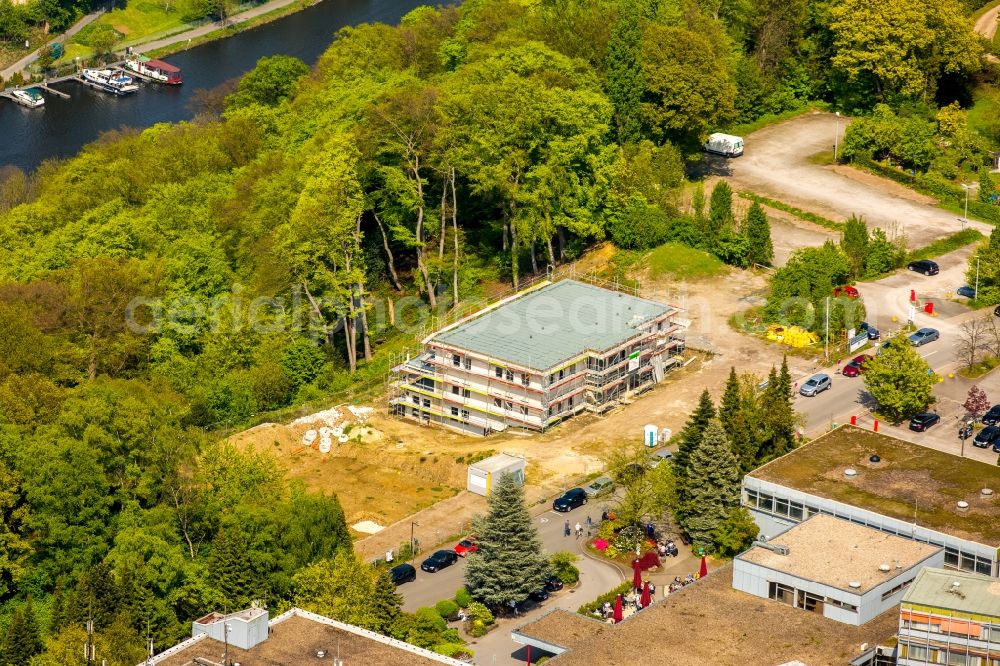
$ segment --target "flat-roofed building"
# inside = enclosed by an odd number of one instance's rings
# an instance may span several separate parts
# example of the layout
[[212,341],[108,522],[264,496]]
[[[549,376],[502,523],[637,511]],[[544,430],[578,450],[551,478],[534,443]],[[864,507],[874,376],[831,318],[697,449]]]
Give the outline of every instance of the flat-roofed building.
[[829,516],[818,514],[791,528],[769,542],[757,543],[734,560],[733,587],[739,590],[821,615],[846,624],[862,625],[897,605],[904,592],[923,566],[942,566],[943,548],[917,542]]
[[539,431],[585,409],[601,412],[641,389],[660,381],[668,370],[679,363],[678,355],[684,348],[684,325],[677,320],[678,308],[574,280],[543,283],[453,324],[425,339],[423,352],[394,368],[394,393],[390,400],[394,414],[424,422],[434,422],[481,436],[513,426]]
[[928,664],[943,664],[967,666],[1000,666],[1000,582],[993,578],[976,574],[929,568],[924,568],[906,592],[900,606],[896,657],[898,666],[922,666]]
[[992,489],[1000,489],[1000,467],[953,455],[852,426],[842,426],[747,474],[743,479],[742,502],[749,509],[765,538],[771,539],[813,515],[825,514],[915,541],[944,548],[944,566],[998,577],[998,549],[1000,545],[1000,501]]

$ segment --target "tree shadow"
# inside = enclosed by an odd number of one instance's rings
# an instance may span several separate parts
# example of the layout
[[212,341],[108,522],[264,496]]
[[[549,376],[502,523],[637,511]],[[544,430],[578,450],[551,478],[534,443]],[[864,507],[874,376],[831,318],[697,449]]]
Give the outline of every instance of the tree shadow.
[[685,167],[686,176],[691,180],[702,180],[711,176],[724,177],[728,177],[732,175],[731,159],[719,155],[703,154],[700,159],[686,162]]

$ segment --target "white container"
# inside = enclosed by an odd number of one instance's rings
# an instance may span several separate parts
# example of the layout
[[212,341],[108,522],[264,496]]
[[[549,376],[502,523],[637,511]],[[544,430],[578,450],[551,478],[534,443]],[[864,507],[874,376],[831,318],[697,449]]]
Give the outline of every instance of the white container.
[[655,448],[658,443],[658,437],[659,429],[656,425],[650,424],[644,427],[643,441],[644,445],[651,448]]
[[317,436],[317,431],[310,429],[305,432],[302,439],[303,443],[308,446],[312,444],[316,440]]
[[330,452],[332,443],[329,437],[325,437],[320,440],[319,449],[320,452],[325,454]]

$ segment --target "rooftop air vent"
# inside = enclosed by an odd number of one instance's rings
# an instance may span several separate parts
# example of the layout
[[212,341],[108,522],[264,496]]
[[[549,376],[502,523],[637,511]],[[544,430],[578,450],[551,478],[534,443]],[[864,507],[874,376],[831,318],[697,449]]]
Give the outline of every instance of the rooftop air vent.
[[858,581],[850,581],[848,584],[850,588],[855,589],[860,589],[862,584]]
[[880,456],[877,454],[872,454],[868,460],[872,463],[879,463],[881,460]]
[[844,470],[844,475],[849,478],[852,478],[857,476],[857,471],[852,468],[848,468]]
[[983,488],[981,491],[981,497],[985,499],[989,499],[994,495],[994,491],[989,488]]
[[957,503],[957,507],[960,512],[963,512],[967,510],[969,506],[968,502],[963,500]]
[[878,568],[880,572],[887,573],[891,570],[891,566],[886,563],[882,563],[884,564],[880,564]]

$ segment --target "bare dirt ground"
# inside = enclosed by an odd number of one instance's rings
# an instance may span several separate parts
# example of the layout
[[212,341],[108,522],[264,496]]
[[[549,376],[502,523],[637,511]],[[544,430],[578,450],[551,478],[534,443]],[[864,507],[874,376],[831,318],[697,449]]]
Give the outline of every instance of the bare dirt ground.
[[976,22],[974,26],[974,31],[980,34],[987,39],[992,39],[996,32],[997,28],[997,24],[998,12],[1000,12],[1000,6],[997,6],[984,13]]
[[[742,157],[732,160],[711,160],[719,175],[728,175],[738,188],[752,190],[836,220],[843,220],[853,214],[863,215],[871,226],[882,227],[887,233],[900,232],[906,236],[911,247],[922,247],[937,239],[959,231],[962,227],[955,214],[930,205],[896,183],[875,176],[853,173],[848,178],[843,171],[851,167],[820,166],[809,161],[809,156],[832,147],[839,122],[831,113],[813,113],[764,128],[746,137],[746,152]],[[969,223],[985,233],[991,231],[987,224]],[[846,119],[841,119],[838,126],[841,137],[847,123]]]

